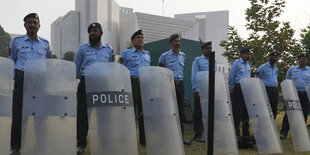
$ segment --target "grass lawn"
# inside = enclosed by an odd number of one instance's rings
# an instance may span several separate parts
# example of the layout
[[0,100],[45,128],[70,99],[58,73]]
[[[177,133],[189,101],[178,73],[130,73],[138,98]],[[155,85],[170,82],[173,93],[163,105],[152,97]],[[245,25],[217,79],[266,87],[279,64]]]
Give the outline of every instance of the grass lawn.
[[[206,155],[206,144],[202,143],[198,143],[194,141],[191,145],[187,146],[188,145],[184,145],[185,153],[187,155]],[[285,140],[281,140],[283,149],[284,151],[285,152],[280,155],[310,155],[310,152],[294,152],[292,140],[290,132],[289,132],[288,136]],[[188,141],[189,140],[193,137],[194,133],[191,124],[185,124],[185,137]],[[252,149],[240,149],[239,152],[240,155],[258,155],[258,151],[256,147]],[[282,111],[282,113],[281,111],[277,117],[276,122],[276,123],[278,131],[279,131],[281,126],[283,117],[284,115],[284,111]],[[138,145],[138,147],[139,155],[146,155],[146,147],[144,146]],[[90,155],[89,146],[88,146],[84,154],[86,155]],[[283,104],[279,104],[279,109],[283,109]],[[310,121],[309,117],[308,116],[308,125]],[[310,131],[310,127],[308,127],[308,132]],[[138,134],[138,129],[137,132]]]

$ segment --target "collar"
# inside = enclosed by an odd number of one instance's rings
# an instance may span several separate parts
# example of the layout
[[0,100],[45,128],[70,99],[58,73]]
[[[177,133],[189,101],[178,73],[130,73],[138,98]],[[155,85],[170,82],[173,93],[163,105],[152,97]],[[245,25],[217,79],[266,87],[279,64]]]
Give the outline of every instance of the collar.
[[[100,44],[98,48],[98,49],[102,48],[106,48],[107,46],[101,42],[100,43]],[[87,44],[88,47],[94,47],[90,45],[92,44],[88,43]]]
[[[139,53],[139,52],[135,47],[131,47],[133,48],[131,49],[134,54],[135,52]],[[145,53],[144,49],[142,49],[142,53]]]
[[[308,70],[309,68],[309,66],[307,66],[303,69]],[[296,68],[301,69],[299,65],[296,66],[298,67]]]
[[[27,34],[25,34],[24,37],[24,41],[29,40],[31,40]],[[37,41],[41,42],[41,40],[37,35],[37,37],[35,41]]]
[[[171,48],[168,52],[169,55],[175,55],[175,54],[172,50]],[[181,54],[181,52],[180,50],[177,56]]]
[[209,60],[209,58],[205,57],[205,55],[203,53],[201,57],[205,59]]

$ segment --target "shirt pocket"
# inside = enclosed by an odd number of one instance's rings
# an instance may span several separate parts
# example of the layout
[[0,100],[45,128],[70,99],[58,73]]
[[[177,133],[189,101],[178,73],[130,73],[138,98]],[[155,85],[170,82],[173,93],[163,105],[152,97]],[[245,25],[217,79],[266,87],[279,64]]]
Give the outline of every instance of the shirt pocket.
[[146,66],[150,66],[151,60],[150,56],[144,56],[144,64],[142,65]]
[[26,58],[24,59],[30,58],[31,54],[31,50],[28,46],[28,48],[23,48],[22,46],[19,50],[18,55],[19,57]]
[[135,57],[131,57],[128,63],[128,67],[134,67],[139,66],[139,57],[137,56]]
[[109,62],[110,58],[110,55],[106,53],[100,53],[99,56],[99,61],[105,62]]

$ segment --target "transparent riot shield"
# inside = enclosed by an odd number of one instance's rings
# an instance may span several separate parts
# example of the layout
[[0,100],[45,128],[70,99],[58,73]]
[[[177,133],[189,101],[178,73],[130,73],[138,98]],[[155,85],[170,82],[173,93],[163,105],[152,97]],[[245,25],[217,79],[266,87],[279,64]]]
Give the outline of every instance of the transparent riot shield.
[[310,144],[309,135],[306,126],[301,107],[299,99],[294,82],[291,80],[286,80],[282,81],[281,84],[284,101],[285,106],[291,132],[294,149],[296,151],[310,151]]
[[242,91],[246,105],[250,120],[250,122],[254,135],[257,147],[260,154],[264,154],[281,153],[283,152],[282,146],[277,131],[275,124],[274,119],[267,94],[266,89],[262,80],[257,78],[245,78],[240,80]]
[[0,57],[0,109],[0,154],[9,154],[10,152],[10,142],[11,124],[12,118],[11,120],[12,112],[12,99],[13,87],[14,83],[13,78],[14,65],[13,61],[7,58]]
[[[230,100],[228,87],[226,78],[224,74],[220,72],[215,72],[215,87],[214,120],[214,154],[219,155],[235,155],[239,154],[236,140],[235,129],[234,127]],[[208,95],[209,89],[209,71],[199,71],[197,75],[198,86],[200,91],[200,98],[202,113],[202,117],[204,124],[204,131],[206,138],[208,133],[207,131],[208,127],[208,99],[209,93]]]
[[38,59],[25,62],[23,108],[22,131],[22,144],[21,148],[22,154],[31,155],[36,154],[53,155],[62,154],[71,155],[76,154],[76,99],[77,81],[75,77],[75,64],[69,61],[53,59]]
[[141,92],[143,107],[143,111],[145,130],[146,137],[147,155],[159,155],[163,154],[176,155],[184,155],[184,150],[181,131],[175,89],[174,81],[172,72],[166,68],[145,66],[146,67],[140,67],[139,71],[139,75]]
[[89,129],[90,136],[89,141],[91,154],[118,155],[137,155],[138,153],[137,146],[136,131],[132,92],[129,70],[125,66],[115,63],[101,62],[97,62],[90,65],[87,69],[85,74],[87,98]]

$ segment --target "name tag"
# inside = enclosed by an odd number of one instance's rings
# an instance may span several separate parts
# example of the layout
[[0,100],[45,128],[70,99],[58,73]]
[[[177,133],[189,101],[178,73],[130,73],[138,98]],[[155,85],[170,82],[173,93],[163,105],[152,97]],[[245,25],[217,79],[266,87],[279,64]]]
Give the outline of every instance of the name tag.
[[302,110],[301,106],[299,101],[297,100],[293,101],[295,100],[288,100],[284,101],[284,102],[286,110],[287,111],[298,110]]
[[108,91],[101,91],[97,92],[90,92],[86,94],[87,96],[87,106],[89,107],[108,106],[133,106],[133,100],[132,93],[126,92]]

